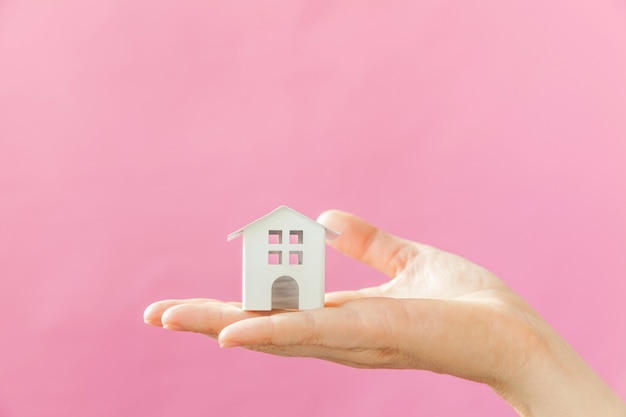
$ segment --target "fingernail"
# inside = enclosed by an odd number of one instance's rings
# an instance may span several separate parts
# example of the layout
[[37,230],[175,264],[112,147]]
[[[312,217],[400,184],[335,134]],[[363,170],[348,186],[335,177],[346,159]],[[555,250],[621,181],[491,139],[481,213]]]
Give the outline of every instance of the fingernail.
[[163,328],[168,330],[177,331],[186,331],[188,330],[183,327],[175,324],[167,323],[165,324],[163,324]]
[[220,348],[228,348],[235,347],[238,345],[228,341],[218,341]]
[[239,347],[240,345],[232,340],[228,340],[228,339],[225,340],[221,338],[218,335],[218,343],[221,349],[222,348],[226,348]]

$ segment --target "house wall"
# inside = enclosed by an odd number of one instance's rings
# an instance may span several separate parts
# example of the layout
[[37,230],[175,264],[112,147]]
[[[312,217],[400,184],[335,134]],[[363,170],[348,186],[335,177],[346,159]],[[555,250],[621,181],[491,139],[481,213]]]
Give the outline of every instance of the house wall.
[[[325,228],[314,222],[288,210],[278,212],[274,215],[259,221],[247,227],[244,232],[243,251],[243,308],[249,310],[270,310],[272,301],[272,284],[278,278],[286,275],[295,279],[299,287],[299,309],[306,309],[319,308],[323,306],[324,294]],[[289,230],[303,230],[303,242],[299,244],[289,244]],[[282,230],[282,244],[269,244],[268,230]],[[268,265],[268,251],[282,251],[282,264]],[[289,251],[302,251],[302,265],[289,265]]]

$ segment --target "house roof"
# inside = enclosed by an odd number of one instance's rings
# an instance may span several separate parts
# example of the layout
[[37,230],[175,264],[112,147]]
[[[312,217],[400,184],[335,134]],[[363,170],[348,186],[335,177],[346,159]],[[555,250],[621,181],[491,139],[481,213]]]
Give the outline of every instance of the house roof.
[[275,214],[280,211],[288,210],[288,211],[297,215],[303,219],[324,228],[326,232],[326,239],[332,240],[338,237],[340,233],[331,229],[327,228],[321,224],[310,218],[284,205],[277,208],[271,212],[260,218],[250,223],[236,231],[231,233],[227,236],[227,241],[230,241],[236,238],[244,232],[247,228],[260,221]]

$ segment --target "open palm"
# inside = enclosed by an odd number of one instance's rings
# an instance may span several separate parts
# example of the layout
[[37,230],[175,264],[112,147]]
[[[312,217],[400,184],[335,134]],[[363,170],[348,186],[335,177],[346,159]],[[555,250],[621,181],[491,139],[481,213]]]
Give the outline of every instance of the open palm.
[[[524,415],[540,415],[531,410],[531,404],[546,415],[564,411],[551,405],[559,403],[559,397],[597,389],[599,396],[615,401],[615,397],[591,370],[529,306],[497,277],[485,269],[457,256],[432,247],[393,236],[348,213],[328,210],[317,220],[327,227],[341,232],[341,236],[328,244],[341,252],[373,267],[391,278],[380,286],[326,294],[325,308],[306,311],[275,310],[268,312],[242,311],[240,303],[205,299],[169,300],[157,302],[147,308],[144,317],[147,323],[173,330],[197,332],[217,338],[221,347],[240,347],[278,355],[312,357],[361,368],[413,368],[448,374],[488,384]],[[585,408],[566,397],[562,401],[577,412],[568,415],[583,415]],[[575,381],[571,375],[580,375]],[[597,409],[592,402],[590,409]]]
[[[207,299],[168,300],[155,303],[147,309],[145,318],[148,323],[171,329],[197,332],[218,338],[222,347],[242,346],[250,349],[288,356],[310,356],[357,367],[416,368],[451,374],[487,383],[498,371],[493,368],[505,361],[502,355],[511,355],[514,350],[525,350],[535,333],[524,331],[535,316],[531,309],[500,280],[488,271],[459,257],[425,245],[398,238],[376,228],[348,213],[330,210],[317,219],[327,227],[340,231],[342,235],[330,244],[341,252],[368,264],[392,278],[378,287],[326,294],[325,309],[295,312],[291,311],[253,312],[241,310],[240,304]],[[505,347],[500,343],[505,334],[509,341]]]

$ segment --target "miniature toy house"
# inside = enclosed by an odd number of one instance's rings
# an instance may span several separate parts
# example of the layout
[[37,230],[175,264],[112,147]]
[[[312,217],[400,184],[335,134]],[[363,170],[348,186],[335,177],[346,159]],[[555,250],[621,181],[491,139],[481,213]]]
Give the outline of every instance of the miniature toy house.
[[285,206],[281,206],[268,214],[228,236],[229,241],[243,233],[243,287],[242,302],[244,310],[299,309],[303,310],[321,308],[324,304],[325,238],[334,239],[338,234],[313,220]]

